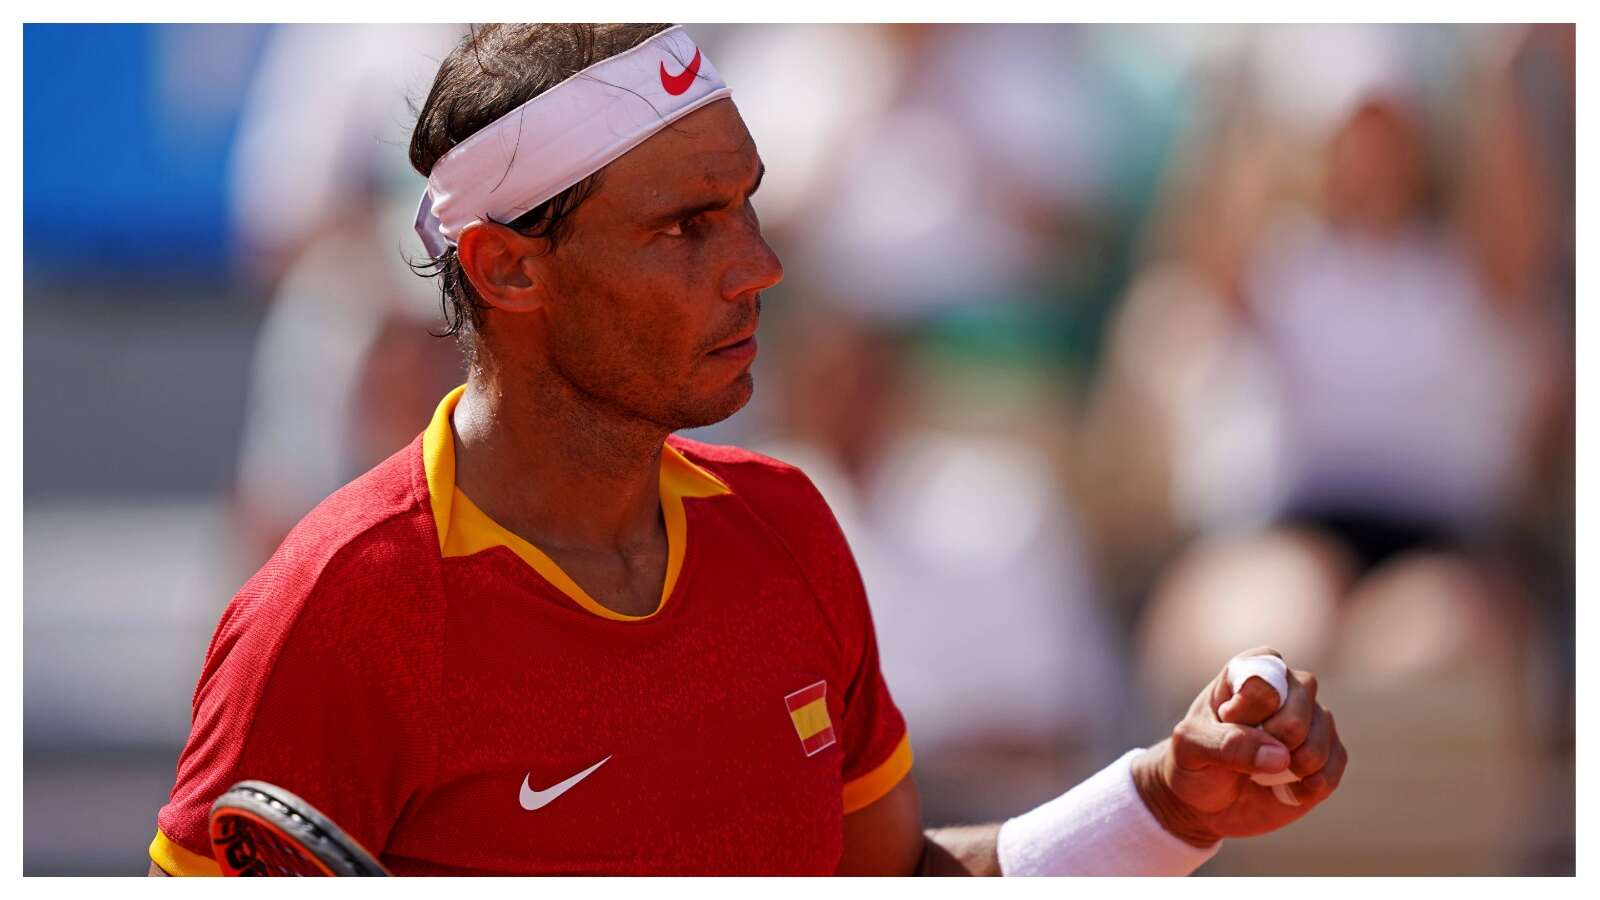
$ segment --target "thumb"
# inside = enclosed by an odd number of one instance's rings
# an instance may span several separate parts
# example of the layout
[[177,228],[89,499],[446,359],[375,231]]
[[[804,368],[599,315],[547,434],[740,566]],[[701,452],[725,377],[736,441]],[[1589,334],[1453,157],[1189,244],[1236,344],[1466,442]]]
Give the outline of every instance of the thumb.
[[1174,729],[1172,744],[1174,761],[1179,768],[1189,769],[1220,768],[1246,775],[1278,773],[1287,769],[1290,763],[1290,753],[1284,745],[1260,728],[1217,721],[1206,722],[1187,719]]

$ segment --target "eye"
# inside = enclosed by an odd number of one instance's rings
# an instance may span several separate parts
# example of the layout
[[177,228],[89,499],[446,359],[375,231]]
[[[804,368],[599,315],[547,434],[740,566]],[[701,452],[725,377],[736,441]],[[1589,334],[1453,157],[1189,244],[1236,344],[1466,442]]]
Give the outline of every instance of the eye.
[[667,236],[680,237],[692,234],[700,228],[702,224],[700,215],[680,220],[663,231]]

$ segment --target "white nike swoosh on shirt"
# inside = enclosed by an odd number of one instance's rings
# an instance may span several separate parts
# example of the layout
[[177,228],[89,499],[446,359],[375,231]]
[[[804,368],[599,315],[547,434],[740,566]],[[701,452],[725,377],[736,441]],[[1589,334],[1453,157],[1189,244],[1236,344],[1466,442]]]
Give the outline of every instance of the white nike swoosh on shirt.
[[569,790],[611,758],[609,755],[588,768],[545,790],[533,790],[529,784],[530,772],[525,777],[519,793],[519,802],[525,810],[532,811],[544,807]]

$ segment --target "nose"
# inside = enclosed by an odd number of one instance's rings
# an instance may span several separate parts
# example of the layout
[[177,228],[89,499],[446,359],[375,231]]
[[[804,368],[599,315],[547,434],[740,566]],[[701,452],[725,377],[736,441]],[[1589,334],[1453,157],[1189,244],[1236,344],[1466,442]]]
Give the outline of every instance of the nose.
[[725,270],[722,282],[722,293],[726,301],[738,301],[747,299],[752,295],[771,288],[781,281],[784,273],[781,261],[761,234],[759,223],[752,218],[750,226],[732,249],[730,262]]

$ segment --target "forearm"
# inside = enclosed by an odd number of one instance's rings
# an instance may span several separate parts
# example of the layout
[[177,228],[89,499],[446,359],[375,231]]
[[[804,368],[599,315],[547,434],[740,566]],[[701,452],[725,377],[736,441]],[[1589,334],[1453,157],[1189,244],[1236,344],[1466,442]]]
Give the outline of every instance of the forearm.
[[1217,843],[1199,847],[1174,834],[1161,819],[1162,813],[1143,798],[1136,784],[1131,762],[1148,751],[1132,750],[1059,797],[1005,822],[995,835],[996,866],[1006,875],[1083,875],[1148,876],[1188,874],[1216,853]]
[[[1178,813],[1179,804],[1154,780],[1149,764],[1150,751],[1124,757],[1061,798],[1023,817],[1009,839],[1010,874],[1180,874],[1200,864],[1215,850],[1217,835],[1204,832]],[[916,875],[1001,876],[1001,824],[990,824],[925,830]]]
[[924,832],[924,848],[915,874],[927,876],[997,876],[1001,875],[997,850],[999,823],[931,829]]

